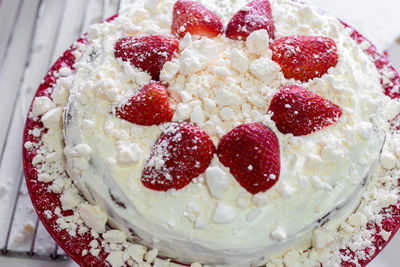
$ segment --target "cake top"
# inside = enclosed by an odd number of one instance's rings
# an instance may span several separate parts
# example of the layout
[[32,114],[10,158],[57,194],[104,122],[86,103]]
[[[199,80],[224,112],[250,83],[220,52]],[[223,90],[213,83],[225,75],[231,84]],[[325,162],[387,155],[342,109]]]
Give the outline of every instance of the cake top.
[[122,229],[133,228],[145,242],[166,250],[170,241],[177,245],[178,255],[201,251],[205,247],[215,249],[215,254],[207,256],[218,262],[230,250],[238,253],[228,261],[241,261],[251,248],[254,258],[261,258],[277,244],[289,242],[303,232],[308,232],[325,218],[335,219],[331,212],[358,194],[379,154],[383,140],[375,126],[382,122],[380,107],[384,100],[376,68],[337,20],[306,5],[283,0],[270,2],[256,0],[247,5],[244,1],[229,5],[224,2],[214,5],[206,2],[204,6],[191,1],[179,1],[175,4],[162,1],[155,5],[144,2],[128,7],[115,21],[94,26],[89,33],[89,43],[79,62],[69,97],[65,123],[66,153],[70,174],[81,191],[90,199],[111,211],[108,216],[122,218],[114,223]]

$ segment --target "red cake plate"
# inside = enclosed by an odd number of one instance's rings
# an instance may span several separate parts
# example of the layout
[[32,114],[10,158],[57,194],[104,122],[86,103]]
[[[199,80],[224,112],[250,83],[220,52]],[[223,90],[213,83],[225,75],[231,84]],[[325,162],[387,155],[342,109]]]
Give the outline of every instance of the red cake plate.
[[[108,253],[102,248],[98,256],[94,256],[89,253],[83,257],[82,255],[84,250],[89,250],[89,243],[94,239],[90,233],[72,236],[65,230],[61,230],[56,222],[59,217],[54,212],[57,207],[60,207],[62,216],[69,216],[74,213],[71,211],[62,211],[60,200],[61,194],[52,193],[49,188],[52,183],[45,183],[38,181],[38,173],[31,160],[37,155],[34,150],[28,151],[23,145],[23,163],[26,182],[29,194],[34,207],[43,225],[58,244],[73,260],[81,266],[94,266],[98,267],[105,266],[110,266],[106,260]],[[366,259],[357,259],[355,253],[349,249],[342,250],[341,253],[356,261],[362,266],[367,265],[389,242],[400,227],[400,200],[397,205],[384,208],[381,212],[385,218],[381,227],[372,222],[367,224],[367,230],[375,228],[377,234],[372,237],[372,242],[376,249],[373,255]],[[385,94],[392,98],[400,98],[400,92],[392,91],[394,86],[400,86],[400,76],[388,59],[386,52],[380,53],[374,45],[357,31],[342,21],[341,23],[352,31],[351,36],[358,43],[367,42],[370,46],[365,52],[375,64],[379,72],[382,76],[382,83]],[[73,53],[75,45],[72,45],[55,63],[49,70],[44,78],[37,91],[35,97],[42,96],[46,96],[50,98],[58,77],[56,74],[61,67],[66,67],[74,71],[73,65],[76,60]],[[40,137],[35,137],[29,134],[29,131],[38,128],[44,128],[40,120],[35,121],[27,116],[23,137],[23,143],[29,141],[33,143],[40,143]],[[392,72],[391,79],[391,83],[383,82],[384,70]],[[382,228],[391,233],[389,238],[386,242],[379,234]],[[342,266],[350,267],[356,264],[350,262],[342,262]],[[85,36],[75,41],[78,43],[86,44]],[[52,216],[46,216],[44,211],[51,211]],[[117,15],[115,15],[106,21],[112,21]],[[101,243],[102,240],[100,236],[97,240]],[[32,104],[29,110],[32,111]]]

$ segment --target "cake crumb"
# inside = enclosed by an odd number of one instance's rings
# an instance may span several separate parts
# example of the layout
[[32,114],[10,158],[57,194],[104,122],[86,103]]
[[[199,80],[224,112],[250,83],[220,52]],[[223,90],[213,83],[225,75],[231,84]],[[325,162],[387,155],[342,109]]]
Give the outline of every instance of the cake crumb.
[[124,263],[123,256],[123,252],[121,251],[113,251],[107,256],[106,260],[110,263],[112,267],[121,267],[125,265]]
[[158,252],[158,249],[153,249],[149,251],[145,254],[145,258],[146,262],[151,263],[154,261],[157,256]]
[[334,242],[335,240],[335,233],[332,232],[327,230],[320,229],[316,229],[313,233],[312,240],[313,247],[317,249],[317,250],[322,249],[328,246]]
[[105,232],[105,225],[107,221],[107,216],[103,210],[98,206],[94,206],[87,204],[83,203],[79,205],[79,212],[83,220],[87,226],[91,228],[98,233],[102,233]]
[[26,223],[25,223],[23,228],[25,233],[29,234],[33,234],[36,228],[34,223],[30,221]]
[[135,262],[139,263],[143,262],[143,259],[146,252],[146,248],[144,246],[135,244],[130,244],[127,249],[131,257]]

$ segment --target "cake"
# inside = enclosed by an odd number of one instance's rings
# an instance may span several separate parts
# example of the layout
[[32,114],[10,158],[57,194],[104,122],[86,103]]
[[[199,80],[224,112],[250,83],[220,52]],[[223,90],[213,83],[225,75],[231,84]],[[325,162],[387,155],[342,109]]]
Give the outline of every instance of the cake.
[[[198,262],[214,266],[260,266],[292,250],[305,251],[313,246],[323,248],[334,242],[334,233],[357,208],[379,162],[387,134],[385,105],[391,101],[382,91],[382,76],[370,58],[354,40],[345,26],[333,17],[305,4],[287,0],[221,1],[206,1],[198,2],[180,0],[176,1],[139,1],[127,7],[113,20],[91,27],[85,44],[78,49],[67,92],[54,91],[52,100],[66,103],[64,108],[55,110],[45,97],[35,99],[31,116],[40,116],[49,110],[47,122],[63,113],[63,134],[65,145],[66,170],[73,183],[89,203],[83,205],[76,202],[77,190],[63,192],[61,203],[66,209],[76,210],[86,225],[109,240],[128,240],[158,249],[159,255],[184,263]],[[320,262],[313,260],[303,266],[319,266]],[[109,258],[113,266],[119,266],[114,258]],[[115,230],[108,230],[106,223]]]

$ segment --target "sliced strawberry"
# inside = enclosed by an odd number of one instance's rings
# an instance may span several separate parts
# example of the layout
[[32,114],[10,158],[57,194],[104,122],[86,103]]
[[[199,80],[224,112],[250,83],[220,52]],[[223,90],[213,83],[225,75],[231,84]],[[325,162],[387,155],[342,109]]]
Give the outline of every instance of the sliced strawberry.
[[188,32],[193,35],[197,35],[204,36],[211,38],[223,33],[223,25],[221,19],[213,12],[206,8],[201,4],[194,1],[178,0],[174,5],[173,12],[172,33],[178,37],[182,38]]
[[182,123],[173,123],[162,133],[150,152],[150,155],[145,165],[141,178],[143,185],[150,189],[160,191],[166,191],[170,189],[181,189],[190,183],[192,179],[197,177],[205,171],[209,165],[215,152],[215,148],[211,139],[203,130],[189,123],[184,122]]
[[278,181],[280,173],[280,157],[279,142],[273,131],[260,123],[249,123],[238,126],[221,138],[217,151],[220,162],[231,170],[230,171],[242,187],[243,187],[250,193],[254,194],[267,191]]
[[172,57],[178,49],[179,41],[172,36],[164,35],[144,35],[146,36],[134,37],[127,37],[119,39],[116,43],[114,49],[114,54],[116,58],[122,58],[123,61],[129,62],[136,67],[149,73],[154,80],[159,80],[159,75],[161,70],[166,62],[171,60]]
[[320,130],[338,121],[342,114],[342,109],[334,103],[319,96],[308,89],[295,85],[289,85],[281,88],[279,92],[275,94],[272,99],[269,111],[273,112],[272,120],[275,122],[279,131],[285,134],[291,133],[296,136],[306,135]]
[[275,29],[270,2],[267,0],[254,0],[246,6],[237,12],[229,22],[226,28],[226,37],[236,40],[245,40],[252,32],[263,29],[267,30],[270,38],[274,40]]
[[171,122],[174,112],[171,108],[166,87],[158,82],[151,82],[136,92],[123,106],[116,108],[116,116],[129,122],[144,126],[159,125],[160,123]]
[[337,65],[338,61],[337,45],[335,41],[329,37],[311,36],[291,36],[289,37],[284,37],[273,42],[270,46],[272,53],[272,59],[280,65],[285,78],[290,79],[292,78],[304,82],[317,77],[320,77],[327,73],[328,69]]

